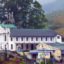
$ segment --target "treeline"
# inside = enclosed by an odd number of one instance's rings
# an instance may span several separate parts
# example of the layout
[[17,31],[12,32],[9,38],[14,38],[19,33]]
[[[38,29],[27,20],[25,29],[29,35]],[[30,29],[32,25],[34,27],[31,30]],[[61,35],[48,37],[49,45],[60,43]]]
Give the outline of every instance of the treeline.
[[[1,23],[6,23],[4,24],[8,23],[6,24],[11,23],[15,24],[18,28],[33,28],[31,29],[35,28],[34,29],[38,28],[42,29],[40,28],[44,28],[47,27],[47,20],[45,16],[44,11],[42,8],[41,4],[37,1],[35,0],[36,1],[30,0],[6,0],[5,3],[4,7],[7,13],[7,15],[5,14],[3,19]],[[14,19],[14,20],[13,21],[13,19]]]

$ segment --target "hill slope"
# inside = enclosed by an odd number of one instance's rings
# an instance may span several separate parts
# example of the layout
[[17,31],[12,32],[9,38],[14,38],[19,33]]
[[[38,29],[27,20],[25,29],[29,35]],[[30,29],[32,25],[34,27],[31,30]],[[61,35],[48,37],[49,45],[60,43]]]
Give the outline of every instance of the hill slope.
[[49,24],[51,24],[55,26],[58,26],[60,28],[64,28],[64,10],[59,10],[61,11],[56,11],[52,13],[48,14],[47,13],[47,18],[49,22]]

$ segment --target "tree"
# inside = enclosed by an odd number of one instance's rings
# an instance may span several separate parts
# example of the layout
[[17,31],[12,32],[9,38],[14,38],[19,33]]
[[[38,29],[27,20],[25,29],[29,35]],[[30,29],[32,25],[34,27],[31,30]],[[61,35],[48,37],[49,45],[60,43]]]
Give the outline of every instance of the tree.
[[35,28],[43,28],[47,25],[44,24],[47,23],[47,19],[45,18],[44,11],[42,9],[41,4],[40,6],[39,2],[36,1],[33,3],[34,7],[32,9],[30,16],[30,21],[31,25]]
[[8,0],[10,1],[6,2],[5,6],[11,14],[12,11],[13,13],[13,15],[15,20],[15,24],[19,27],[26,28],[28,26],[25,25],[27,21],[27,14],[29,13],[30,5],[32,1],[33,0]]
[[45,18],[44,11],[43,11],[41,6],[39,2],[35,1],[34,3],[33,0],[8,0],[5,5],[5,8],[7,8],[8,12],[11,13],[13,12],[13,16],[15,20],[15,25],[17,25],[17,27],[24,28],[44,28],[45,27],[45,23],[47,23],[47,19]]

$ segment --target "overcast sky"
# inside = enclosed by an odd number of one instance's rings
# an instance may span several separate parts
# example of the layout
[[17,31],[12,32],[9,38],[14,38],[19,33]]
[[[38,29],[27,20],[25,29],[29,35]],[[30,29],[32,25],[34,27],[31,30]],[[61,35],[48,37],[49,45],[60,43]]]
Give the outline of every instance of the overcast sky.
[[44,11],[47,13],[50,13],[55,11],[64,10],[64,0],[37,0],[42,6]]
[[36,0],[38,1],[43,5],[47,5],[47,4],[55,2],[57,0]]

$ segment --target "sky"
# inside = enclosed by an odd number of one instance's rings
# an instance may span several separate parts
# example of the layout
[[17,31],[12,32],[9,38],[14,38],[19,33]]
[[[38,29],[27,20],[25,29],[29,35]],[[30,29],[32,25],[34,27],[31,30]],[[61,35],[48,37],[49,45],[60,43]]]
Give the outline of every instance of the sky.
[[42,6],[42,7],[46,14],[47,13],[51,13],[55,11],[64,10],[64,0],[37,0]]
[[55,2],[57,0],[36,0],[38,1],[42,4],[40,5],[45,5]]

